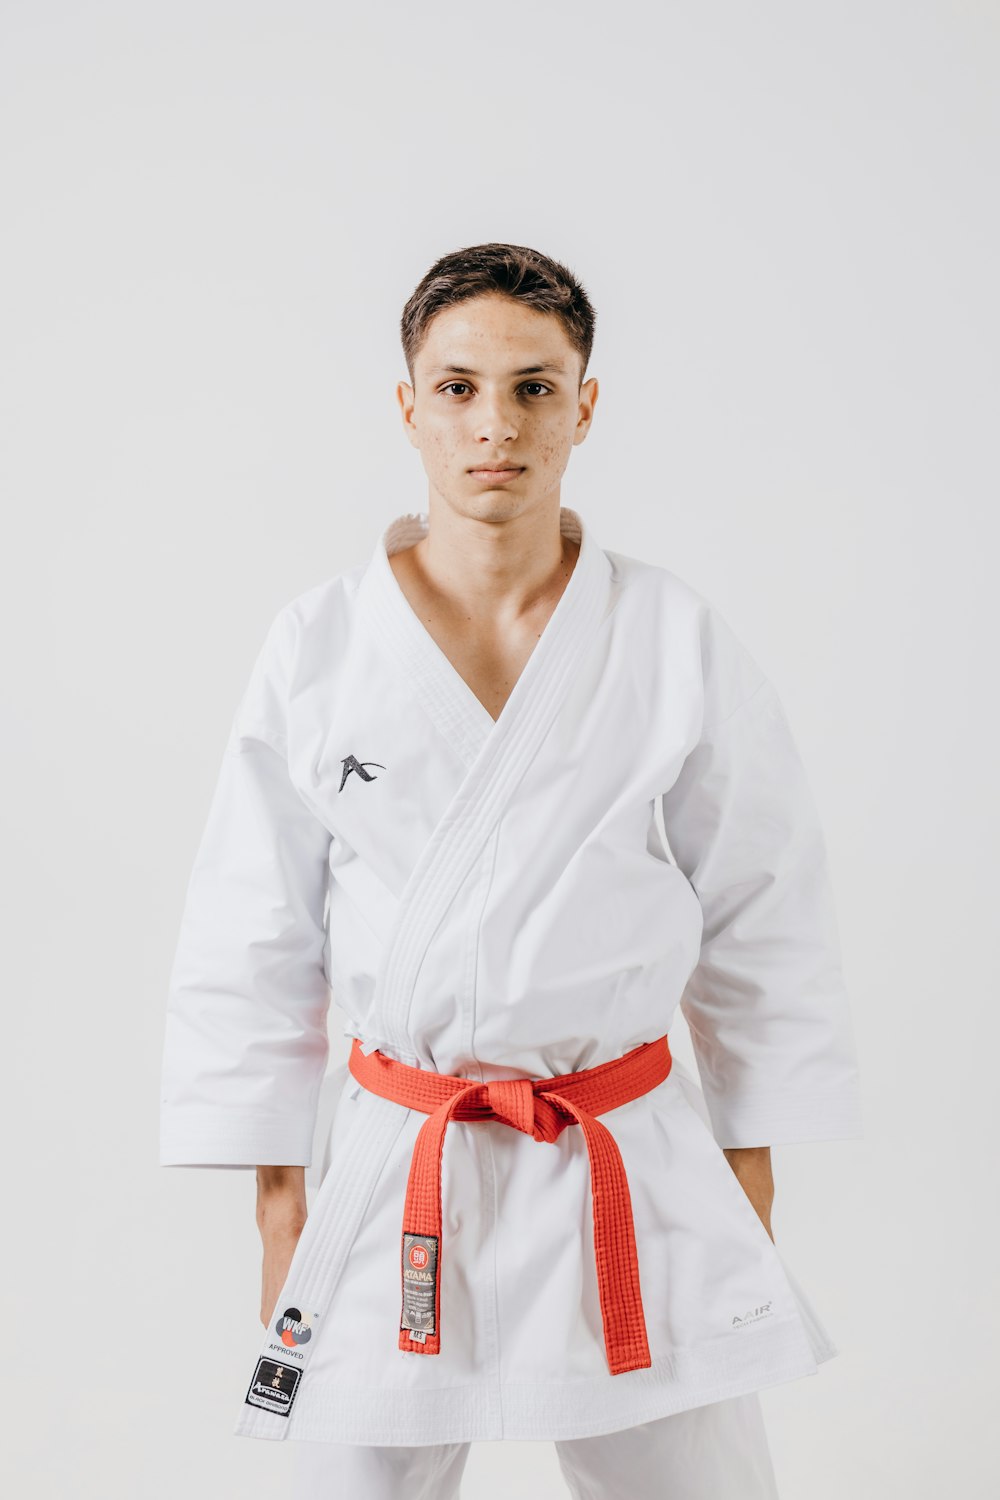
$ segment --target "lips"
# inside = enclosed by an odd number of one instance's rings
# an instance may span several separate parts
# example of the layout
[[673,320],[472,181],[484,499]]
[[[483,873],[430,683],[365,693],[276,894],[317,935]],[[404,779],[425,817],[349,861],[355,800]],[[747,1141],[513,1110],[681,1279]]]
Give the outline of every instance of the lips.
[[523,469],[519,467],[493,470],[484,469],[470,470],[470,477],[489,487],[501,487],[505,484],[511,483],[521,475]]

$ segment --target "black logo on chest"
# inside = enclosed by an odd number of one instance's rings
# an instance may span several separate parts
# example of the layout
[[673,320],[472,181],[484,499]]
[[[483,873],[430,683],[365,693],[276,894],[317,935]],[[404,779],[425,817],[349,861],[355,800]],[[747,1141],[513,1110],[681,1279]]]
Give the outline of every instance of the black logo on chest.
[[371,762],[359,762],[352,754],[342,759],[343,772],[341,782],[338,791],[342,791],[349,774],[354,771],[365,781],[372,781],[377,779],[366,771],[366,766],[377,766],[381,769],[387,768],[379,763]]

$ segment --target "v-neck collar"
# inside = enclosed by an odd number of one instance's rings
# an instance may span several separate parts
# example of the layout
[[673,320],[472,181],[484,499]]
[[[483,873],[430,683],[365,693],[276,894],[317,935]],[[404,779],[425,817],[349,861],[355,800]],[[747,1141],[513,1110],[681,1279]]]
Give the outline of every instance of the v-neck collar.
[[375,621],[387,644],[441,731],[470,765],[491,734],[516,715],[545,659],[593,606],[597,592],[606,582],[610,569],[607,557],[597,545],[579,514],[568,507],[560,507],[560,533],[581,545],[572,573],[496,721],[491,715],[417,616],[402,590],[389,563],[390,554],[409,547],[429,533],[429,512],[409,512],[395,518],[382,531],[360,585],[372,608]]

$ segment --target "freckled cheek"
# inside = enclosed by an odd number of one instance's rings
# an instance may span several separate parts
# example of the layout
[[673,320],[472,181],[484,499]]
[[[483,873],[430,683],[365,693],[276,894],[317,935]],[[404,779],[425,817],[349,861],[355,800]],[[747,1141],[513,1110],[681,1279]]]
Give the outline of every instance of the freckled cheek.
[[425,430],[423,445],[427,459],[436,464],[448,464],[453,462],[459,450],[459,445],[453,433],[435,429]]
[[563,462],[565,445],[551,439],[542,439],[537,445],[536,450],[540,464],[546,467],[552,468],[557,467]]

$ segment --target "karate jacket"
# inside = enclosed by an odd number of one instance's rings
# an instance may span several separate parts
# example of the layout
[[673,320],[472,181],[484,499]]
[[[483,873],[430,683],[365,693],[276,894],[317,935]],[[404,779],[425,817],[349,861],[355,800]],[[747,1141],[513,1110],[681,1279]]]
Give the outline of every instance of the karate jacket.
[[472,1440],[576,1438],[608,1432],[811,1373],[838,1352],[727,1163],[722,1149],[861,1137],[858,1069],[823,833],[785,713],[773,686],[717,609],[669,569],[601,548],[576,511],[561,507],[561,531],[581,544],[571,578],[496,722],[424,628],[399,587],[387,558],[427,534],[427,513],[402,514],[384,529],[369,561],[306,590],[273,618],[236,711],[187,892],[169,987],[162,1085],[162,1165],[311,1164],[332,997],[344,1035],[412,1066],[478,1080],[548,1077],[595,1066],[666,1034],[678,1006],[689,1027],[700,1080],[678,1063],[652,1091],[602,1115],[627,1171],[651,1366],[611,1375],[606,1359],[596,1273],[588,1153],[579,1128],[543,1143],[501,1121],[452,1121],[444,1138],[441,1351],[432,1357],[400,1349],[400,1230],[411,1152],[426,1115],[373,1094],[340,1068],[318,1189],[264,1342],[256,1308],[248,1310],[247,1390],[234,1391],[235,1432],[248,1436],[412,1445]]

